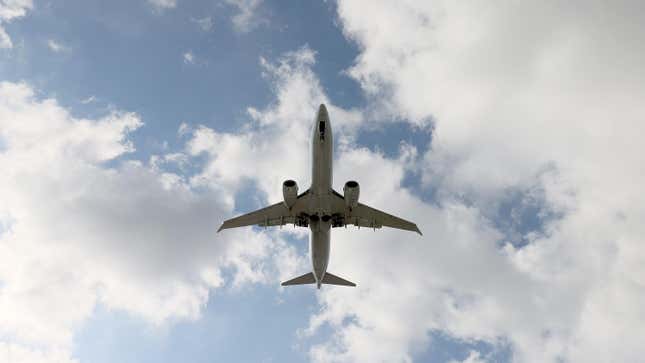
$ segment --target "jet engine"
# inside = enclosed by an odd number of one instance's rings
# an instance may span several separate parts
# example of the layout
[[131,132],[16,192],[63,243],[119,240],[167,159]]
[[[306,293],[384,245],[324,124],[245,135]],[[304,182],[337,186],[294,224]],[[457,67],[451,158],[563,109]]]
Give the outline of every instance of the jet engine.
[[355,181],[347,181],[343,189],[346,206],[352,209],[356,207],[358,203],[360,190],[359,184]]
[[284,204],[290,209],[295,203],[297,198],[298,192],[298,188],[297,183],[293,180],[287,180],[283,182],[283,192]]

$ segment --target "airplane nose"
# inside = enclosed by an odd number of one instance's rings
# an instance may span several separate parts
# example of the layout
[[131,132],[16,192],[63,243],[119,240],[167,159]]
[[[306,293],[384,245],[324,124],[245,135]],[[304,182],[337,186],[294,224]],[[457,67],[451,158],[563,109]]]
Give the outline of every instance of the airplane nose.
[[326,107],[324,104],[321,104],[318,111],[318,120],[325,121],[329,120],[328,119],[328,115]]

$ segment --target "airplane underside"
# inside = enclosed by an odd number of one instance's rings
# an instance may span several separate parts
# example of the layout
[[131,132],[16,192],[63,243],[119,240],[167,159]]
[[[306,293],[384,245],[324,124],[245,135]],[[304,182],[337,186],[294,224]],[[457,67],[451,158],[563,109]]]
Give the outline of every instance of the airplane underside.
[[313,271],[282,283],[283,286],[314,284],[319,288],[323,284],[346,286],[357,286],[354,283],[327,272],[329,258],[331,229],[351,225],[376,229],[384,226],[421,233],[416,224],[373,208],[359,202],[360,187],[356,181],[345,182],[342,195],[332,188],[333,138],[328,114],[325,106],[321,105],[318,111],[312,133],[312,186],[299,195],[296,181],[286,180],[283,184],[283,201],[256,211],[224,221],[218,232],[224,229],[255,225],[265,227],[291,224],[310,229],[310,254]]

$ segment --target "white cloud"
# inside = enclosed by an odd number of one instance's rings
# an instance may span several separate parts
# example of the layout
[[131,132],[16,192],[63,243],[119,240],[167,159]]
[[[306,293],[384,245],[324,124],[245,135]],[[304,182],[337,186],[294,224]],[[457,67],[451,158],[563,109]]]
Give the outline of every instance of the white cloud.
[[177,6],[177,0],[147,0],[149,4],[151,4],[156,10],[161,11],[174,8]]
[[185,64],[194,64],[196,60],[195,57],[195,55],[191,52],[193,51],[188,51],[184,53],[183,53],[182,57]]
[[82,104],[89,104],[94,102],[98,99],[96,97],[92,95],[82,100],[81,101]]
[[[97,120],[76,119],[53,99],[39,99],[28,85],[4,82],[0,84],[0,137],[3,147],[0,157],[0,226],[0,355],[9,353],[14,361],[69,361],[73,334],[98,304],[125,311],[154,325],[181,319],[197,319],[208,298],[208,291],[226,283],[220,272],[222,267],[233,271],[233,284],[275,281],[276,274],[284,268],[266,260],[267,256],[298,260],[291,248],[272,235],[247,229],[216,235],[216,222],[231,214],[230,198],[238,190],[219,186],[195,188],[180,175],[166,171],[157,163],[146,164],[136,161],[106,163],[134,150],[134,145],[128,141],[128,134],[143,125],[138,116],[131,113],[115,112]],[[163,157],[168,163],[190,163],[190,158],[174,153]]]
[[[301,188],[306,187],[310,181],[309,164],[309,154],[310,132],[316,110],[321,103],[326,103],[331,112],[338,116],[333,123],[334,129],[340,131],[337,138],[342,139],[342,135],[350,136],[361,118],[361,114],[356,110],[343,110],[330,104],[318,80],[309,67],[314,63],[314,52],[306,46],[297,51],[287,53],[275,63],[261,59],[265,77],[272,83],[276,97],[276,102],[263,110],[248,108],[250,120],[239,134],[220,133],[204,127],[198,128],[189,144],[189,152],[193,154],[206,153],[209,157],[209,161],[202,173],[194,177],[194,183],[230,187],[246,179],[254,179],[260,189],[268,194],[269,201],[278,200],[282,197],[280,186],[285,179],[295,178]],[[280,155],[280,163],[268,162],[267,155]],[[254,169],[247,166],[254,165]]]
[[11,48],[13,47],[13,43],[11,39],[2,26],[0,26],[0,49],[5,48]]
[[25,16],[27,11],[33,8],[33,0],[2,0],[0,3],[0,19],[5,20],[11,20],[11,19]]
[[[370,156],[359,162],[345,164],[363,179],[359,166],[369,162],[390,171],[366,177],[368,181],[379,180],[379,188],[360,195],[425,219],[419,221],[427,239],[419,241],[413,237],[383,231],[367,239],[335,233],[333,261],[359,283],[359,293],[330,288],[322,293],[323,311],[312,318],[312,329],[329,322],[336,330],[333,340],[313,348],[312,355],[318,361],[410,361],[412,352],[427,344],[427,333],[437,330],[460,339],[511,342],[514,362],[570,361],[635,361],[644,353],[638,339],[643,335],[645,289],[639,276],[644,276],[645,249],[640,246],[645,231],[639,222],[645,217],[640,188],[645,182],[641,167],[645,162],[641,145],[644,86],[641,66],[645,53],[642,25],[636,3],[588,4],[519,4],[443,2],[340,1],[338,9],[344,33],[359,44],[361,52],[350,72],[362,85],[377,108],[421,126],[435,121],[432,145],[421,168],[425,183],[434,189],[440,208],[405,199],[399,187],[405,163]],[[561,217],[544,221],[543,233],[527,233],[528,246],[497,248],[504,235],[490,221],[507,192],[540,189],[541,203]]]
[[226,3],[237,8],[237,13],[231,18],[235,30],[242,33],[246,33],[254,29],[267,21],[259,13],[259,9],[263,1],[264,0],[225,0]]
[[47,45],[50,50],[56,53],[67,52],[71,50],[69,47],[64,45],[59,42],[52,39],[47,40]]
[[5,48],[13,48],[13,42],[2,25],[11,21],[17,18],[23,17],[26,15],[27,11],[33,9],[33,4],[32,0],[0,0],[0,49]]
[[485,362],[482,358],[481,354],[479,352],[475,351],[470,351],[468,357],[464,360],[460,362],[453,360],[452,360],[448,363],[483,363]]
[[68,353],[60,350],[44,351],[36,349],[29,349],[17,344],[8,344],[0,341],[0,359],[2,362],[13,363],[41,363],[45,362],[66,363],[78,363],[78,361],[70,357]]
[[191,18],[191,21],[198,25],[201,30],[207,32],[211,30],[214,24],[212,19],[209,15],[208,17],[200,18]]
[[179,127],[177,132],[178,136],[183,136],[191,132],[192,130],[191,126],[187,123],[186,122],[182,122]]

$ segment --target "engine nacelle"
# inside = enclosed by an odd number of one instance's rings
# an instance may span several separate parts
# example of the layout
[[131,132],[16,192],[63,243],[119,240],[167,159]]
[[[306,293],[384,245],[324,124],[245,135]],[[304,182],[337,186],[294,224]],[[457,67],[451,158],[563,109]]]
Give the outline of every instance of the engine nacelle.
[[297,183],[293,180],[287,180],[283,182],[283,192],[284,204],[290,209],[295,203],[297,198],[298,192],[298,188]]
[[343,189],[345,202],[347,207],[351,209],[355,208],[357,206],[359,198],[360,190],[359,184],[355,181],[347,181]]

